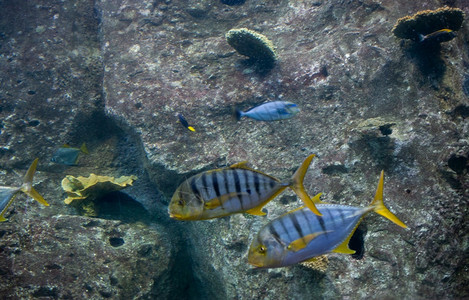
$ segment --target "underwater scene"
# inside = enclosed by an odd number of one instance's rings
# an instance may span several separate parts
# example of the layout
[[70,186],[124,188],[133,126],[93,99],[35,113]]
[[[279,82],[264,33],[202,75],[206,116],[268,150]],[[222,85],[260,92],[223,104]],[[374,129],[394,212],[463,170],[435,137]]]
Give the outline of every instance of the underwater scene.
[[454,299],[469,299],[469,0],[196,0],[60,0],[0,0],[0,299]]

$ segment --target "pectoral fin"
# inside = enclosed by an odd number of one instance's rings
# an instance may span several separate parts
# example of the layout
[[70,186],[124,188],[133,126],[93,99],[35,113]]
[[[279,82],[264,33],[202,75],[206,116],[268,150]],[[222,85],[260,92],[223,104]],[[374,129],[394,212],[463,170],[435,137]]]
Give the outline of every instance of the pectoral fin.
[[253,215],[259,216],[263,216],[267,214],[266,213],[262,211],[262,206],[258,206],[260,207],[256,207],[252,209],[246,211],[246,213]]
[[318,236],[326,232],[317,232],[315,233],[309,234],[290,243],[287,248],[289,250],[296,252],[303,249],[314,239]]
[[220,206],[221,206],[230,199],[236,197],[242,197],[243,195],[247,195],[247,193],[242,193],[232,192],[234,193],[230,193],[222,195],[219,197],[214,198],[209,200],[205,202],[205,208],[211,210],[209,209],[214,209]]

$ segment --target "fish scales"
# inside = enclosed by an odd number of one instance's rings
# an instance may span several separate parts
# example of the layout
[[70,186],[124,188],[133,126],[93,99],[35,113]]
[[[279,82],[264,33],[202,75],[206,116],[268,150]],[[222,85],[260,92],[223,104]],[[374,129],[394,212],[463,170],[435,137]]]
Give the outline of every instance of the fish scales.
[[[348,245],[353,234],[362,220],[369,212],[373,211],[403,228],[408,227],[401,221],[384,205],[383,196],[384,173],[382,170],[373,201],[367,207],[359,207],[344,205],[326,204],[321,202],[319,198],[320,194],[316,195],[310,202],[316,201],[314,206],[305,201],[306,207],[298,208],[271,221],[263,227],[252,241],[248,254],[248,262],[256,267],[267,268],[272,268],[289,266],[330,252],[349,254],[356,253]],[[317,209],[319,214],[315,213],[313,209]]]
[[273,177],[246,166],[246,162],[241,162],[225,168],[210,170],[192,176],[179,185],[172,197],[168,207],[170,217],[181,220],[202,220],[221,217],[236,213],[247,213],[255,215],[265,215],[261,208],[289,186],[313,212],[319,214],[313,202],[304,189],[303,180],[306,172],[315,154],[310,154],[303,162],[288,182],[283,182]]
[[[280,183],[269,177],[254,171],[238,168],[226,169],[209,171],[194,176],[190,181],[190,191],[186,191],[182,190],[182,192],[189,192],[194,194],[205,202],[210,201],[218,202],[221,205],[213,210],[225,210],[228,212],[233,212],[245,210],[252,208],[260,204],[259,200],[267,197],[279,187],[284,187]],[[219,198],[226,197],[228,194],[230,199],[223,201]]]
[[[285,249],[285,254],[282,259],[278,262],[279,266],[285,266],[290,265],[327,253],[331,252],[347,239],[351,233],[363,217],[369,210],[365,208],[341,205],[325,204],[317,204],[317,208],[323,214],[319,217],[306,207],[284,215],[272,221],[262,228],[258,235],[257,239],[260,244],[267,244],[266,241],[273,239]],[[299,239],[306,247],[296,250],[287,250],[291,244],[298,243]],[[309,240],[307,236],[314,236],[314,241]]]
[[[314,249],[317,249],[317,253],[330,252],[343,242],[362,217],[364,212],[363,208],[358,208],[336,205],[318,204],[318,209],[324,215],[321,217],[313,214],[307,207],[287,215],[279,220],[284,222],[287,228],[287,232],[294,233],[289,236],[285,235],[280,237],[287,245],[298,239],[310,234],[319,233],[321,234],[315,238],[315,243],[310,243],[306,248],[300,251],[310,254],[315,253]],[[296,226],[291,220],[297,220]],[[304,217],[299,217],[300,214]],[[340,215],[344,216],[343,219]]]

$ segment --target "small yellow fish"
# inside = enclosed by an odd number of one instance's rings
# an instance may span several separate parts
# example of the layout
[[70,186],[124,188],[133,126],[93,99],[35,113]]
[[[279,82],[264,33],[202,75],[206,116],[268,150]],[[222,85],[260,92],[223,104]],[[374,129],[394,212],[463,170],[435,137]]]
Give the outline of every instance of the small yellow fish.
[[23,180],[23,184],[18,187],[0,186],[0,223],[7,220],[4,216],[5,212],[12,203],[15,198],[19,192],[23,192],[45,206],[50,206],[45,200],[32,186],[32,182],[38,161],[38,158],[36,158],[31,165],[28,170]]

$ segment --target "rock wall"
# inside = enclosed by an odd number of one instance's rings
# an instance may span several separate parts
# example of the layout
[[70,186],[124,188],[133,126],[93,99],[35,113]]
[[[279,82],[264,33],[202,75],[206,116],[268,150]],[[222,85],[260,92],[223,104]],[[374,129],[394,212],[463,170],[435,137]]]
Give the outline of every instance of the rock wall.
[[[14,241],[15,229],[40,220],[86,223],[86,217],[69,216],[75,211],[63,204],[59,183],[64,174],[85,175],[90,171],[114,175],[138,175],[143,181],[127,193],[148,210],[159,231],[139,230],[134,223],[142,220],[139,216],[124,221],[134,224],[126,235],[139,234],[144,238],[167,241],[166,246],[153,248],[156,254],[143,259],[147,266],[165,265],[163,275],[152,274],[143,291],[132,293],[136,298],[170,297],[175,290],[190,299],[238,299],[367,298],[467,298],[468,232],[467,208],[468,186],[468,99],[462,86],[469,67],[469,27],[466,20],[453,41],[442,44],[438,52],[428,56],[390,34],[396,19],[423,9],[435,9],[446,4],[468,10],[466,1],[287,1],[249,1],[232,7],[217,1],[128,1],[105,0],[56,3],[1,1],[1,54],[0,159],[2,184],[16,184],[34,156],[41,157],[36,187],[54,205],[39,209],[37,203],[16,201],[9,214],[9,229],[4,231],[0,246]],[[404,230],[374,214],[365,218],[364,257],[358,260],[346,255],[330,254],[326,273],[299,266],[270,270],[252,270],[247,263],[247,249],[254,234],[271,219],[301,205],[289,190],[266,206],[267,217],[241,215],[201,222],[181,222],[169,220],[165,210],[170,196],[180,182],[195,172],[246,160],[262,171],[286,181],[308,153],[318,154],[304,181],[310,194],[323,192],[325,201],[365,207],[373,197],[381,168],[385,171],[385,202],[410,229]],[[247,27],[266,35],[276,46],[279,60],[272,70],[262,73],[226,44],[224,33],[235,27]],[[267,124],[247,119],[236,122],[232,117],[233,107],[246,109],[265,101],[280,99],[297,103],[302,111],[293,119]],[[78,145],[85,140],[92,151],[77,167],[60,169],[48,161],[55,148],[66,142]],[[19,268],[4,269],[9,279],[0,283],[4,291],[21,276]],[[21,254],[2,251],[3,261],[28,262]],[[182,112],[197,131],[191,133],[177,122],[177,114]],[[155,294],[159,275],[170,285],[164,294]],[[113,298],[128,296],[109,282],[106,289]],[[25,283],[21,295],[34,294],[39,285]],[[146,276],[138,264],[125,269],[136,277]],[[116,220],[98,220],[99,227],[120,226]],[[132,253],[138,253],[139,241],[123,244]],[[24,236],[42,231],[41,226],[28,226]],[[50,285],[44,285],[45,297],[59,297],[66,294],[50,293]],[[66,244],[54,243],[61,253]],[[42,250],[31,244],[33,254]],[[87,251],[94,254],[104,245]],[[97,238],[90,231],[88,241]],[[100,243],[107,245],[107,235]],[[148,267],[149,272],[161,272]]]

